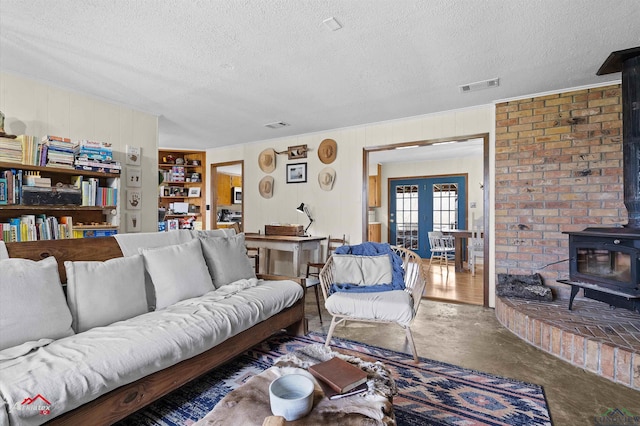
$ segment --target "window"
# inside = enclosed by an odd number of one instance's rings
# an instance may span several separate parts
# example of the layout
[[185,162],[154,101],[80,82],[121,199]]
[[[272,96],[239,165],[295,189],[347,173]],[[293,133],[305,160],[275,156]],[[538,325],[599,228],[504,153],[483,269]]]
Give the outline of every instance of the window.
[[413,250],[419,249],[418,244],[418,227],[419,215],[418,206],[419,198],[417,185],[400,185],[396,187],[396,240],[395,245],[401,247]]
[[433,185],[433,230],[440,231],[444,231],[458,229],[457,217],[458,207],[458,184],[454,183],[439,183]]

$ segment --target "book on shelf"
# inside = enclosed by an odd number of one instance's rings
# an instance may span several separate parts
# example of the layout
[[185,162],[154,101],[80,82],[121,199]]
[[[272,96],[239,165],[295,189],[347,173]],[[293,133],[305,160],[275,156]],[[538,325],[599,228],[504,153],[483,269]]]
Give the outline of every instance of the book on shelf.
[[356,366],[338,357],[334,357],[326,361],[313,365],[308,368],[309,372],[315,377],[324,382],[337,393],[341,394],[349,391],[366,382],[368,374]]
[[9,190],[8,192],[7,179],[5,178],[0,178],[0,205],[4,205],[8,204]]

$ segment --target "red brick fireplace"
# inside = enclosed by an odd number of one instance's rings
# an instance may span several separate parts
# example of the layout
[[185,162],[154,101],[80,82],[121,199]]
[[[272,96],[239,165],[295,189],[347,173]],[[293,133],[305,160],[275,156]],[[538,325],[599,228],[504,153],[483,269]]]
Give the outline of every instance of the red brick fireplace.
[[505,102],[496,106],[496,192],[495,216],[496,273],[515,274],[541,274],[546,285],[552,287],[557,298],[569,299],[570,287],[557,281],[569,276],[569,256],[567,231],[581,231],[587,227],[621,225],[627,223],[627,211],[623,203],[622,140],[622,113],[620,84]]
[[505,298],[496,300],[496,316],[503,325],[527,342],[568,362],[621,384],[640,390],[640,314],[624,309],[610,310],[607,304],[587,299],[576,299],[572,312],[568,310],[570,287],[557,281],[569,278],[569,239],[565,233],[582,231],[586,228],[615,226],[627,224],[628,214],[624,204],[623,173],[622,102],[620,84],[505,102],[496,106],[496,233],[496,273],[528,275],[538,273],[553,291],[556,301],[551,303]]

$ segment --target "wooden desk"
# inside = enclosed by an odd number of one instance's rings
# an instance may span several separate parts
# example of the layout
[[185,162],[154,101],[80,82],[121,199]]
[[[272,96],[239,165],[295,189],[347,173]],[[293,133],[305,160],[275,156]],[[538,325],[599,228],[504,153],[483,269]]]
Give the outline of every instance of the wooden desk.
[[308,237],[283,236],[277,235],[245,234],[245,240],[249,246],[257,248],[264,252],[264,256],[266,268],[266,273],[269,273],[269,252],[273,250],[288,251],[293,253],[293,276],[299,277],[301,269],[301,253],[306,250],[311,251],[315,251],[314,262],[320,262],[320,242],[327,237],[317,237],[312,236]]
[[[454,237],[455,257],[455,272],[463,272],[464,251],[463,250],[465,241],[472,236],[472,230],[450,230],[448,231],[443,231],[443,235],[451,235]],[[480,236],[482,237],[484,233],[480,232]]]

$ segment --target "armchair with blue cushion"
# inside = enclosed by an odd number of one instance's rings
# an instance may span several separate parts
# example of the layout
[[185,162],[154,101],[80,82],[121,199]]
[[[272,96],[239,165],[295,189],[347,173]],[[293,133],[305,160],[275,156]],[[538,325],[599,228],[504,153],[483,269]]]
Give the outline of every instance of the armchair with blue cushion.
[[327,311],[332,315],[332,322],[324,345],[328,346],[337,325],[347,321],[358,321],[380,323],[395,323],[404,328],[416,363],[418,357],[410,326],[416,315],[426,283],[422,265],[422,259],[415,253],[407,249],[383,243],[367,242],[359,245],[339,247],[328,260],[320,273],[319,277]]

